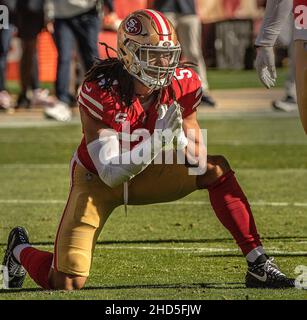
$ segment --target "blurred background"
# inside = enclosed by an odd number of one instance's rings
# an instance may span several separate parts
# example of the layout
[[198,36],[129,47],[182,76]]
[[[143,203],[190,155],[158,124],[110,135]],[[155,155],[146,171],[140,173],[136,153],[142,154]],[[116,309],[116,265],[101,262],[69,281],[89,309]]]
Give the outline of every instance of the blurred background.
[[[196,62],[199,66],[198,70],[203,82],[203,106],[212,109],[216,107],[228,109],[230,104],[236,104],[230,96],[218,90],[246,88],[262,88],[253,69],[255,56],[254,40],[258,33],[264,12],[266,0],[193,0],[189,1],[171,0],[108,0],[104,1],[94,0],[82,1],[60,0],[12,0],[10,1],[0,1],[0,4],[8,6],[10,13],[10,22],[9,29],[0,29],[0,110],[4,111],[0,115],[7,114],[11,115],[26,109],[38,109],[43,111],[45,117],[61,121],[70,121],[73,114],[72,110],[76,105],[76,94],[85,73],[95,61],[95,57],[106,58],[106,50],[97,42],[105,42],[116,50],[116,31],[122,19],[133,11],[147,7],[157,9],[165,13],[176,24],[183,49],[182,59]],[[296,110],[294,76],[291,72],[291,20],[277,46],[277,66],[283,69],[279,70],[278,92],[264,93],[263,108],[273,106],[274,110],[291,111]],[[244,103],[244,97],[237,107],[244,109],[250,107]],[[289,104],[290,109],[280,107],[279,103]],[[117,54],[110,50],[110,56]],[[190,33],[183,34],[188,28]],[[259,108],[260,103],[255,107]]]
[[[297,266],[306,264],[307,222],[307,140],[298,117],[291,57],[293,21],[289,18],[278,40],[277,52],[278,80],[275,89],[268,90],[261,84],[254,68],[255,54],[254,43],[263,17],[265,0],[105,0],[0,0],[0,5],[7,5],[10,11],[9,28],[0,30],[0,188],[0,252],[4,252],[9,231],[20,223],[28,230],[33,243],[51,251],[59,220],[66,202],[69,185],[69,162],[82,137],[82,129],[76,104],[76,96],[86,70],[90,68],[97,56],[106,57],[105,49],[98,42],[105,42],[116,49],[116,30],[121,20],[132,11],[146,7],[157,8],[165,13],[176,25],[183,51],[182,59],[196,61],[202,80],[204,97],[197,114],[200,127],[207,130],[208,154],[224,155],[230,162],[249,199],[268,254],[276,256],[286,273],[295,276]],[[307,299],[305,290],[246,290],[242,279],[247,266],[229,235],[212,213],[207,193],[200,190],[177,202],[146,206],[130,206],[127,218],[122,207],[116,208],[99,239],[87,290],[68,294],[64,292],[50,294],[34,289],[35,284],[27,277],[24,292],[0,291],[0,299],[128,299],[233,299],[293,299]],[[110,49],[109,54],[114,57],[115,53]]]

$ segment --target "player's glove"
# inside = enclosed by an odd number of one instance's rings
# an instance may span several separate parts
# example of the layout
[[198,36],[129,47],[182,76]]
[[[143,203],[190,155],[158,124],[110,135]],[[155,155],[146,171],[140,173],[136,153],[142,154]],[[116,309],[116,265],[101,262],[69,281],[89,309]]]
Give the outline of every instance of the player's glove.
[[179,103],[173,103],[168,109],[166,105],[160,105],[158,112],[158,117],[156,121],[155,128],[155,134],[159,139],[163,141],[163,145],[167,145],[171,143],[176,135],[176,131],[181,128],[182,130],[182,125],[183,121],[181,113]]
[[275,86],[277,77],[275,62],[274,48],[272,47],[258,47],[256,62],[256,68],[259,78],[261,81],[268,89]]
[[[188,140],[183,129],[182,125],[177,129],[177,133],[173,142],[176,150],[182,150],[186,148],[188,144]],[[174,104],[177,104],[180,111],[180,105],[179,103],[175,101]]]

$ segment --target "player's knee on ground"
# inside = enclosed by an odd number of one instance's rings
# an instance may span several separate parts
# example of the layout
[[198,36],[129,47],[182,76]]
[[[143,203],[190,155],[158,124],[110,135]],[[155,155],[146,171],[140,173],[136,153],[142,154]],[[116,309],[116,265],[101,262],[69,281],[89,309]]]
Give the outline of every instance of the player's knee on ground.
[[52,289],[55,290],[64,290],[68,291],[79,290],[83,288],[87,279],[86,277],[83,277],[71,275],[60,272],[54,271],[50,276],[50,277],[49,281]]
[[229,163],[225,157],[223,156],[217,155],[219,156],[208,156],[207,161],[207,170],[205,174],[201,176],[197,177],[197,183],[199,188],[204,189],[202,188],[207,188],[215,182],[219,178],[231,170],[230,164]]
[[220,155],[214,156],[212,156],[208,155],[207,162],[207,169],[208,171],[212,171],[215,173],[217,177],[219,177],[231,170],[231,169],[230,165],[228,161],[225,157]]

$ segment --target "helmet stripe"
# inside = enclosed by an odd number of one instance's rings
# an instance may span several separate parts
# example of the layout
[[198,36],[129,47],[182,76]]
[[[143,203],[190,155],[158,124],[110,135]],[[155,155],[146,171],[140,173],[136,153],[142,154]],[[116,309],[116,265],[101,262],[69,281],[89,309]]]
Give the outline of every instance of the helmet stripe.
[[170,28],[168,23],[167,22],[167,21],[163,15],[154,10],[146,9],[145,11],[154,21],[157,26],[158,30],[160,34],[160,40],[171,40],[170,32]]
[[167,28],[168,34],[168,40],[171,40],[171,29],[169,24],[167,20],[164,15],[159,12],[156,12],[162,19]]

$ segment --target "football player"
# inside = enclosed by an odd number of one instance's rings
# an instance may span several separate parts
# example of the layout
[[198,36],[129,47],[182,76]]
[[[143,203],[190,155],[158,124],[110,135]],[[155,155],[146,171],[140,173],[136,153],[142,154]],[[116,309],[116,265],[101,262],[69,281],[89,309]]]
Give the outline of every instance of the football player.
[[[207,156],[205,147],[201,140],[200,128],[196,116],[196,110],[201,100],[201,83],[197,74],[190,67],[178,65],[181,49],[172,24],[159,12],[147,9],[134,12],[122,22],[118,31],[118,57],[99,61],[87,74],[78,99],[84,136],[71,162],[71,184],[69,197],[57,231],[53,253],[38,250],[30,245],[27,233],[23,227],[16,227],[10,232],[4,263],[8,268],[10,278],[9,287],[21,287],[26,271],[39,286],[45,289],[73,290],[83,288],[89,275],[95,244],[108,217],[116,207],[125,204],[150,204],[177,200],[199,189],[208,190],[212,207],[218,218],[229,231],[247,259],[248,269],[246,276],[246,286],[251,287],[285,288],[294,286],[294,281],[281,272],[265,252],[258,234],[250,206],[227,160],[222,156]],[[156,164],[154,160],[162,151],[163,146],[173,146],[175,138],[189,161],[185,164]],[[125,148],[120,152],[121,147],[124,143],[127,127],[133,135],[144,131],[148,133],[140,142],[132,138],[132,148]],[[190,174],[190,168],[196,166],[208,169],[195,175]],[[142,161],[124,161],[137,158],[143,153]],[[189,138],[189,131],[195,131],[194,138]],[[200,159],[198,164],[193,159]]]
[[307,21],[306,17],[307,11],[307,0],[268,0],[267,3],[264,20],[259,34],[256,40],[256,46],[258,50],[256,62],[256,68],[260,79],[264,85],[268,88],[275,86],[277,76],[275,66],[274,45],[281,30],[283,25],[291,13],[293,7],[295,28],[294,29],[294,44],[295,50],[294,59],[296,67],[296,81],[297,99],[302,125],[307,135]]

